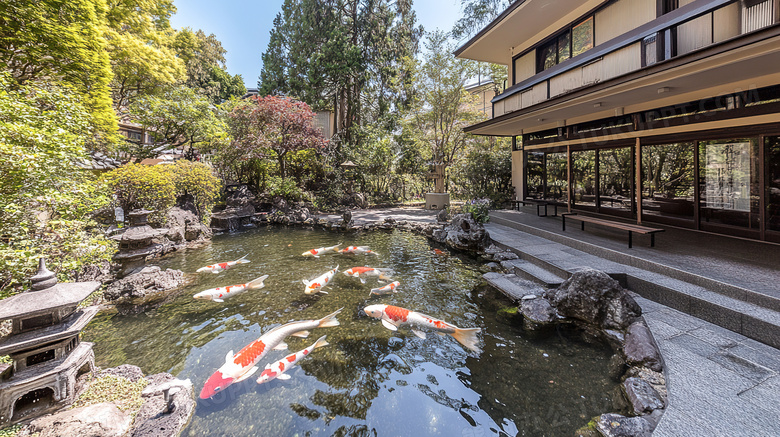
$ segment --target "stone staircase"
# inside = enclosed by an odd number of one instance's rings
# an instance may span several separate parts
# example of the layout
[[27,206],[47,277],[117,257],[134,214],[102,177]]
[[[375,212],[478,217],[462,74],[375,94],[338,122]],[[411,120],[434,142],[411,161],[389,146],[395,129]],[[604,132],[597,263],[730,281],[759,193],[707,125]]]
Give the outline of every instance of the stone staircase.
[[699,318],[776,348],[780,348],[780,299],[761,293],[653,262],[514,221],[504,216],[491,214],[491,222],[486,227],[497,246],[515,253],[520,259],[501,262],[502,266],[518,278],[532,281],[542,287],[551,288],[558,286],[575,271],[585,268],[592,268],[604,271],[627,288],[648,299]]

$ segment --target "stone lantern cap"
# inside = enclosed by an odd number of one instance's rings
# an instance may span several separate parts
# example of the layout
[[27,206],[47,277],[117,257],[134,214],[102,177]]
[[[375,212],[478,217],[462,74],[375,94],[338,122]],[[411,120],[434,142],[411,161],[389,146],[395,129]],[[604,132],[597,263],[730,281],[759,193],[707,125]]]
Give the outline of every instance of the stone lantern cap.
[[130,219],[129,226],[136,226],[143,225],[147,224],[148,219],[148,215],[155,211],[150,210],[140,209],[138,210],[134,210],[127,214]]
[[71,307],[75,310],[78,304],[100,287],[101,283],[96,281],[76,283],[69,283],[57,284],[54,277],[53,285],[40,290],[41,285],[50,284],[54,274],[47,270],[42,258],[39,262],[39,272],[31,278],[33,284],[30,290],[10,297],[0,301],[0,320],[17,319],[34,314],[50,313],[64,308]]

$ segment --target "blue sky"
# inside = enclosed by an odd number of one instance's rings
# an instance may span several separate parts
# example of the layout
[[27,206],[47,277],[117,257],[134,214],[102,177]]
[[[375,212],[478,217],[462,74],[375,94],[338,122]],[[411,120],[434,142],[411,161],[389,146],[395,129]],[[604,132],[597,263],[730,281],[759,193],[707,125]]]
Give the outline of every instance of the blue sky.
[[[232,74],[241,74],[247,87],[255,87],[262,67],[261,55],[266,49],[275,16],[280,11],[283,0],[222,0],[218,2],[211,0],[174,0],[178,12],[171,19],[172,27],[179,29],[185,27],[202,30],[208,34],[214,33],[227,51],[227,70]],[[460,15],[460,0],[415,0],[414,5],[418,21],[428,31],[439,28],[448,32]]]

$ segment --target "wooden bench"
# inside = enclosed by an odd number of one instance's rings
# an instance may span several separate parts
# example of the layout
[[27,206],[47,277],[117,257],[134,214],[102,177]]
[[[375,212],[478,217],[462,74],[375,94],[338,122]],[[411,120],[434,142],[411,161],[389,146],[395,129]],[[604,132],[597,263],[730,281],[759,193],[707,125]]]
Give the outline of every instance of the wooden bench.
[[628,231],[628,247],[632,249],[632,239],[633,233],[642,234],[649,234],[651,238],[651,247],[654,247],[655,233],[662,232],[665,230],[657,228],[652,228],[640,225],[623,223],[595,217],[578,215],[575,213],[561,213],[562,221],[562,230],[566,231],[566,218],[577,220],[581,221],[581,229],[584,230],[585,222],[587,222],[603,226]]
[[[543,200],[529,199],[523,200],[510,200],[511,209],[519,210],[521,204],[524,206],[528,204],[532,204],[537,206],[537,215],[540,217],[544,217],[548,216],[548,206],[553,206],[554,210],[553,216],[558,216],[557,209],[557,204],[548,202]],[[544,207],[544,214],[541,214],[541,207]]]

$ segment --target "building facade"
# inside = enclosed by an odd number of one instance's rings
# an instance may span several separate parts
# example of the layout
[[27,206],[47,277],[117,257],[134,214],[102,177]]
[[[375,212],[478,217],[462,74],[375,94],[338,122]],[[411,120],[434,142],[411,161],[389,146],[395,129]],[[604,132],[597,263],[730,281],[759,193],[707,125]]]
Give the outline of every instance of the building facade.
[[574,1],[518,0],[454,54],[460,57],[507,65],[511,86],[492,100],[492,118],[465,129],[472,134],[513,137],[513,182],[516,197],[542,199],[558,203],[570,209],[689,228],[780,243],[780,0],[650,0]]

